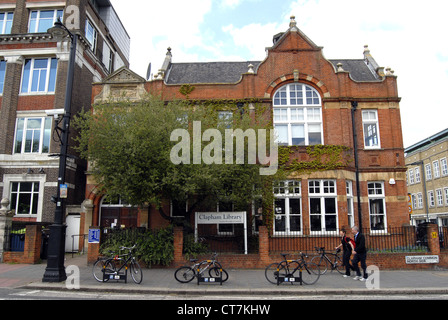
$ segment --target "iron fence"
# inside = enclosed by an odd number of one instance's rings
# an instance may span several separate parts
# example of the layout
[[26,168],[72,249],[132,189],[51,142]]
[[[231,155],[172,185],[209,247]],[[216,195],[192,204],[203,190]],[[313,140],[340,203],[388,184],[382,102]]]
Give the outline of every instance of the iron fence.
[[[427,246],[421,241],[419,241],[416,228],[411,226],[406,226],[402,227],[388,227],[387,230],[376,230],[364,229],[362,233],[366,236],[366,246],[370,252],[404,252],[427,251]],[[315,232],[308,229],[302,229],[302,232],[294,234],[272,234],[269,239],[269,248],[271,253],[290,252],[303,252],[308,254],[316,252],[316,248],[324,247],[330,251],[340,244],[341,238],[337,231],[331,232]]]

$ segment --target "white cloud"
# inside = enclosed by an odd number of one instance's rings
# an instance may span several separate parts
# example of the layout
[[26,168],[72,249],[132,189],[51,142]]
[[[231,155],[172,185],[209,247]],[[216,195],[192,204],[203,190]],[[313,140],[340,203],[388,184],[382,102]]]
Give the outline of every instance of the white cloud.
[[173,56],[180,61],[196,61],[198,58],[196,54],[188,53],[188,49],[196,46],[200,47],[204,45],[200,26],[205,15],[210,12],[212,5],[212,0],[194,0],[186,1],[182,0],[160,1],[151,1],[150,6],[147,0],[132,0],[132,8],[141,8],[141,10],[129,10],[129,1],[117,0],[112,0],[113,5],[124,25],[131,37],[131,69],[142,76],[146,76],[146,70],[149,62],[152,62],[152,72],[155,74],[162,65],[167,48],[171,47],[173,51]]
[[233,9],[237,7],[241,2],[241,0],[222,0],[221,3],[222,6],[224,7],[228,7]]
[[448,22],[442,9],[444,1],[426,1],[378,0],[366,6],[367,1],[353,0],[327,0],[309,1],[299,0],[291,3],[289,15],[294,13],[300,29],[318,45],[324,46],[324,53],[327,58],[362,58],[363,46],[368,44],[373,56],[380,66],[391,67],[398,77],[398,91],[403,100],[400,104],[405,147],[417,142],[448,127],[443,116],[444,103],[439,92],[443,92],[448,82],[448,42],[442,39],[443,35],[448,28]]
[[275,23],[264,24],[254,23],[238,28],[231,24],[223,27],[222,30],[232,36],[234,44],[239,47],[247,49],[249,52],[243,60],[259,60],[264,58],[265,48],[271,45],[273,35],[279,32],[279,25]]
[[[281,4],[286,9],[283,16],[274,17],[272,13],[272,2],[256,0],[256,14],[257,18],[242,25],[244,21],[235,9],[243,6],[243,0],[223,0],[217,5],[215,0],[183,0],[161,1],[132,0],[132,8],[144,8],[141,10],[130,10],[129,1],[111,0],[131,37],[131,69],[145,77],[147,64],[152,61],[152,72],[156,73],[162,64],[167,47],[172,47],[174,62],[241,60],[264,59],[266,46],[272,46],[272,35],[287,30],[290,16],[295,14],[298,27],[316,44],[324,47],[325,58],[362,59],[364,46],[368,44],[372,54],[380,66],[393,68],[398,78],[398,91],[402,98],[401,109],[405,147],[447,127],[443,112],[445,103],[441,94],[448,83],[448,42],[443,37],[448,29],[448,20],[445,16],[443,0],[434,0],[423,2],[412,0],[378,0],[374,2],[362,0],[288,0],[289,5]],[[230,20],[222,25],[202,25],[207,14],[220,15],[226,9],[234,9],[234,22]],[[219,33],[230,36],[232,43],[226,43]]]

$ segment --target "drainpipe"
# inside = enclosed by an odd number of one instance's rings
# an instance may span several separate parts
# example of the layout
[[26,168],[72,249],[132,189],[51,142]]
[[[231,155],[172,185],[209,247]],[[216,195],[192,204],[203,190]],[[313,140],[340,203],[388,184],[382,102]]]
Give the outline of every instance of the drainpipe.
[[357,201],[358,213],[358,219],[359,221],[358,226],[361,233],[362,231],[362,221],[361,200],[360,191],[359,170],[358,156],[357,139],[357,133],[355,119],[355,111],[357,110],[358,102],[354,101],[351,102],[352,108],[351,110],[352,122],[353,137],[354,153],[355,167],[356,171],[355,173],[356,179]]

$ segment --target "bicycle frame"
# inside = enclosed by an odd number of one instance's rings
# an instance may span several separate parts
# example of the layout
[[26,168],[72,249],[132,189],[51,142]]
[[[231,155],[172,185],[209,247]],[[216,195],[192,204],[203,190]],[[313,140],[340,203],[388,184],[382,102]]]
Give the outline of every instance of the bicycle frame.
[[[127,272],[129,263],[135,259],[133,255],[132,256],[132,251],[135,247],[135,246],[131,248],[126,248],[128,251],[128,253],[121,255],[117,255],[114,257],[107,260],[105,261],[124,261],[118,270],[110,270],[106,269],[107,263],[104,264],[103,269],[103,280],[125,280],[126,283],[127,281]],[[120,273],[124,267],[125,269],[125,273],[120,274]],[[124,257],[128,257],[125,260]]]
[[318,248],[316,247],[317,252],[322,251],[321,255],[321,259],[325,259],[324,258],[330,263],[332,271],[333,269],[334,271],[337,267],[336,265],[337,259],[337,253],[333,254],[332,252],[331,255],[334,256],[334,261],[331,261],[327,254],[327,252],[325,252],[325,248],[324,247]]
[[[289,282],[292,284],[295,282],[299,282],[301,286],[303,283],[302,278],[302,274],[303,266],[305,262],[303,253],[300,253],[301,258],[300,262],[297,258],[297,260],[287,260],[286,257],[287,254],[281,254],[284,258],[284,260],[278,264],[277,270],[278,274],[277,279],[277,285],[278,285],[283,282]],[[281,267],[285,268],[286,273],[284,277],[280,277],[280,269]],[[298,266],[294,268],[292,272],[291,272],[289,267],[291,263],[293,263],[296,262]],[[299,277],[295,277],[294,275],[297,270],[299,270]]]

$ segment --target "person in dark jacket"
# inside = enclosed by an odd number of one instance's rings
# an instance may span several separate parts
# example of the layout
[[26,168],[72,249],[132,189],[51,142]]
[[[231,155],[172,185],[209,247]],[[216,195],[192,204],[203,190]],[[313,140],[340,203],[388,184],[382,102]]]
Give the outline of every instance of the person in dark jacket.
[[[367,250],[365,244],[365,236],[359,232],[359,228],[355,225],[352,230],[354,237],[355,244],[354,257],[352,261],[353,268],[357,275],[353,279],[355,280],[366,281],[367,277],[368,277],[367,272],[366,258],[367,254]],[[363,270],[363,277],[361,277],[361,273],[358,264],[360,263]]]
[[353,245],[351,241],[353,241],[346,235],[346,231],[345,229],[341,229],[340,233],[341,237],[341,244],[334,249],[339,250],[342,246],[343,252],[343,264],[345,267],[346,271],[343,277],[350,277],[350,271],[354,269],[353,268],[350,263],[350,258],[354,249]]

